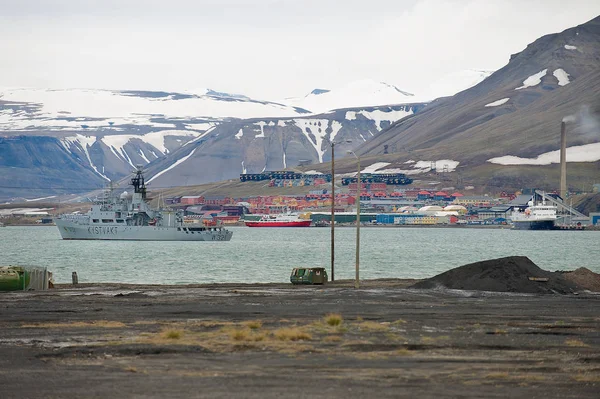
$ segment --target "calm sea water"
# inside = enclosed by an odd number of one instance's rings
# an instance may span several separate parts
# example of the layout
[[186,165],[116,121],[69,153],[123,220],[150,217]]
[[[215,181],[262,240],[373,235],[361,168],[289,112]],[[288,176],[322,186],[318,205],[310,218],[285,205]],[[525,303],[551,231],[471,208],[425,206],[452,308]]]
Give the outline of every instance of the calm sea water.
[[[291,269],[298,266],[323,267],[330,269],[330,230],[326,228],[273,228],[255,229],[244,227],[233,227],[234,234],[231,242],[144,242],[104,241],[63,241],[55,226],[0,227],[0,265],[16,264],[47,267],[54,275],[56,283],[71,282],[71,272],[77,271],[80,282],[109,282],[170,284],[228,282],[288,282]],[[539,266],[548,270],[571,270],[583,266],[600,273],[600,231],[514,231],[509,229],[393,228],[370,227],[361,229],[361,278],[424,278],[471,262],[512,255],[526,255]],[[355,258],[355,228],[336,228],[336,256],[335,279],[354,278]]]

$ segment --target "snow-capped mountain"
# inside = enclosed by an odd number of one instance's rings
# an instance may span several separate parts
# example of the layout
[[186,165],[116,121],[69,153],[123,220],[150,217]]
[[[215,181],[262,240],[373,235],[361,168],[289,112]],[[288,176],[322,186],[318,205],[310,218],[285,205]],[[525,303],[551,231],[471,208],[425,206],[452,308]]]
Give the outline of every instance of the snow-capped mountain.
[[337,109],[346,108],[352,108],[364,106],[374,106],[413,103],[420,101],[413,94],[401,90],[396,86],[383,82],[379,82],[372,80],[362,80],[353,82],[332,90],[326,89],[316,89],[303,97],[289,98],[281,101],[303,109],[307,109],[313,113],[322,113]]
[[[4,181],[9,188],[9,180],[26,181],[41,191],[45,186],[51,194],[92,186],[101,186],[109,180],[116,181],[129,174],[136,165],[145,165],[153,184],[158,187],[195,184],[235,178],[241,173],[292,167],[302,162],[318,163],[330,160],[330,147],[327,140],[353,140],[351,145],[342,145],[338,156],[343,157],[345,149],[354,149],[401,119],[421,111],[427,104],[417,102],[418,97],[390,84],[368,80],[354,82],[335,90],[317,89],[305,97],[276,102],[256,100],[242,94],[231,94],[203,88],[180,92],[129,90],[56,89],[0,89],[0,142],[4,159]],[[85,175],[85,182],[73,181]],[[37,176],[46,176],[44,185]],[[59,163],[53,171],[52,159]],[[61,167],[68,164],[66,172],[62,174]],[[24,190],[14,189],[19,194]]]
[[133,126],[143,131],[181,128],[184,121],[187,129],[204,131],[206,122],[213,122],[228,118],[299,116],[308,112],[298,108],[274,102],[254,100],[244,96],[217,92],[209,89],[196,90],[187,93],[129,90],[55,89],[35,89],[17,88],[15,89],[0,89],[0,131],[10,132],[21,131],[69,131],[108,129],[115,131],[130,131]]
[[380,82],[366,79],[352,82],[332,90],[323,88],[315,89],[303,97],[287,98],[281,102],[317,113],[322,113],[337,109],[358,107],[430,102],[437,98],[450,96],[476,85],[492,74],[492,71],[470,69],[450,73],[446,75],[430,81],[420,92],[413,94],[401,89],[394,85],[384,82]]

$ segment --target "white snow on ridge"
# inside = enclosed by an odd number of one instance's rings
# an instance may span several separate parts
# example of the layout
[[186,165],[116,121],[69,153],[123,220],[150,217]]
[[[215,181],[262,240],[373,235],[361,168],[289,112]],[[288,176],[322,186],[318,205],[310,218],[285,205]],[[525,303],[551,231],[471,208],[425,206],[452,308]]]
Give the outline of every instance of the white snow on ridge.
[[158,177],[172,169],[184,162],[192,156],[196,150],[196,148],[194,148],[188,155],[178,160],[172,165],[156,174],[151,179],[146,182],[149,183]]
[[56,198],[56,196],[47,196],[49,197],[45,197],[30,199],[23,199],[27,202],[32,202],[44,200],[54,198]]
[[92,146],[97,140],[97,138],[92,136],[84,136],[76,133],[75,137],[66,137],[61,139],[61,142],[67,151],[71,152],[70,146],[72,145],[79,146],[84,152],[88,161],[89,165],[93,168],[96,173],[108,181],[110,181],[110,179],[99,171],[92,161],[89,154],[88,147]]
[[[446,169],[449,173],[450,172],[454,171],[460,162],[451,160],[436,160],[435,163],[435,167],[438,172],[442,172]],[[426,169],[430,170],[432,161],[418,161],[411,166],[416,169]]]
[[342,124],[339,122],[334,120],[331,122],[331,126],[332,132],[331,132],[329,140],[333,142],[338,133],[341,129],[342,128]]
[[262,121],[257,123],[253,124],[256,125],[257,125],[260,127],[261,133],[257,135],[255,135],[255,138],[265,138],[264,130],[264,126],[268,125],[267,124],[267,123]]
[[408,111],[404,110],[398,110],[384,111],[380,110],[368,111],[347,111],[345,117],[346,120],[356,120],[357,115],[361,115],[370,120],[374,121],[377,128],[380,132],[382,129],[381,122],[386,121],[393,123],[405,117],[413,114],[412,109]]
[[564,45],[564,48],[568,50],[577,50],[577,47],[572,45]]
[[0,89],[0,97],[9,101],[42,104],[40,117],[55,118],[66,112],[73,117],[103,118],[102,119],[143,117],[147,119],[151,116],[162,116],[166,118],[223,117],[237,117],[241,118],[294,116],[299,115],[293,108],[274,104],[263,104],[259,102],[241,101],[221,101],[208,97],[200,96],[175,100],[170,97],[158,98],[128,95],[119,91],[101,90],[75,89],[54,90],[48,89],[21,89]]
[[142,150],[140,149],[138,152],[139,154],[144,160],[147,164],[150,163],[150,162]]
[[570,83],[569,74],[565,71],[563,69],[559,68],[554,71],[553,74],[557,79],[558,81],[558,85],[560,86],[564,86]]
[[498,100],[491,103],[486,104],[485,107],[494,107],[502,105],[509,101],[510,98],[504,98],[499,100]]
[[395,86],[382,82],[367,79],[351,82],[343,86],[321,94],[310,94],[304,97],[287,99],[282,102],[303,108],[315,114],[324,113],[336,109],[386,105],[419,102],[413,94],[401,91]]
[[194,130],[206,131],[207,130],[214,125],[210,122],[206,122],[204,123],[186,123],[185,126],[187,129]]
[[[389,168],[387,169],[380,169],[390,165],[390,163],[382,162],[375,163],[364,169],[364,173],[403,173],[407,175],[414,175],[431,171],[432,161],[408,161],[404,163],[406,164],[410,162],[410,166],[414,169]],[[434,161],[436,170],[439,172],[450,172],[454,171],[460,162],[451,160],[438,160]]]
[[377,170],[385,167],[391,164],[388,162],[378,162],[364,168],[361,172],[362,173],[373,173],[377,171]]
[[[318,155],[319,163],[323,163],[323,156],[325,152],[323,148],[323,142],[326,135],[326,130],[330,121],[326,119],[294,119],[294,122],[298,128],[300,128],[302,132],[315,149]],[[314,138],[310,135],[311,132]],[[310,133],[308,131],[310,129]]]
[[241,140],[241,137],[243,137],[243,130],[241,127],[238,132],[238,133],[235,134],[235,138],[239,140]]
[[530,76],[526,79],[523,82],[523,86],[517,88],[514,90],[518,90],[526,88],[535,86],[541,83],[541,78],[546,75],[547,71],[547,69],[545,69],[535,74]]
[[[541,154],[535,158],[523,158],[515,156],[503,156],[489,159],[487,162],[503,165],[547,165],[560,162],[560,150],[557,150]],[[600,160],[600,143],[594,143],[585,145],[568,147],[566,153],[566,158],[567,162],[595,162]]]

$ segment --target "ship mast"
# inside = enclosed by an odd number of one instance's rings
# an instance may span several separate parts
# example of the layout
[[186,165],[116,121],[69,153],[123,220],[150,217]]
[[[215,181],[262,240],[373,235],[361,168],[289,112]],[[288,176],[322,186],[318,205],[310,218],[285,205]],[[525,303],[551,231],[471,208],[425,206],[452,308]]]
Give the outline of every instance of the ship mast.
[[132,178],[130,183],[134,188],[134,192],[136,193],[140,193],[142,197],[142,200],[146,200],[146,190],[145,181],[142,172],[143,167],[138,165],[136,172],[135,170],[136,175]]

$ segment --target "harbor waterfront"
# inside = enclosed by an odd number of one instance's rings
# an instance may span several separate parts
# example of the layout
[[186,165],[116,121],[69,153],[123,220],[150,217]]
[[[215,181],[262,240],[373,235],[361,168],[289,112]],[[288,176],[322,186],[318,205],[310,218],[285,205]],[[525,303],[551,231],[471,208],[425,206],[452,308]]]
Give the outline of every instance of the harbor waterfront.
[[[63,241],[55,226],[11,226],[0,230],[0,250],[3,265],[24,265],[45,267],[52,272],[56,283],[69,283],[73,270],[78,273],[80,282],[111,282],[145,284],[158,284],[288,282],[293,267],[330,267],[330,237],[328,229],[316,228],[287,228],[253,229],[245,227],[230,227],[236,239],[225,242]],[[573,270],[582,266],[600,273],[600,233],[596,231],[521,231],[508,229],[398,228],[369,227],[361,235],[361,279],[392,278],[426,278],[462,265],[483,260],[513,255],[527,256],[540,267],[547,270]],[[336,237],[336,279],[354,279],[355,228],[339,228]]]

